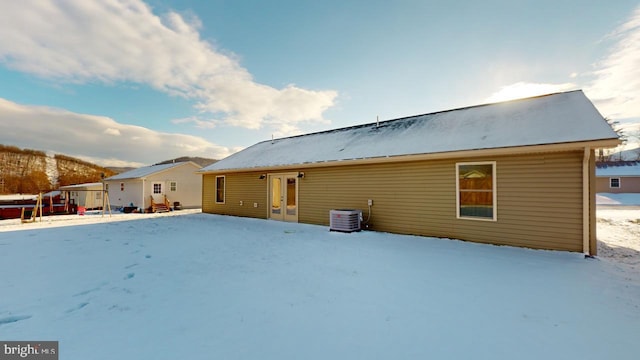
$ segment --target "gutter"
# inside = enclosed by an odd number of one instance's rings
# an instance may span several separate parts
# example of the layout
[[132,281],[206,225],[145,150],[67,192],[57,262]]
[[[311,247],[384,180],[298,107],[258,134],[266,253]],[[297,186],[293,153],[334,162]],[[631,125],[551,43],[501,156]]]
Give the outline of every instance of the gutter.
[[216,174],[286,170],[294,168],[296,169],[373,164],[395,162],[401,162],[463,158],[498,156],[507,155],[570,151],[580,151],[586,147],[590,149],[614,147],[619,144],[619,139],[601,139],[603,140],[586,141],[571,143],[566,143],[522,146],[508,147],[485,149],[475,149],[419,154],[394,155],[363,158],[343,159],[328,160],[313,162],[295,163],[291,163],[276,165],[263,165],[209,170],[201,169],[196,172],[203,175],[210,174]]

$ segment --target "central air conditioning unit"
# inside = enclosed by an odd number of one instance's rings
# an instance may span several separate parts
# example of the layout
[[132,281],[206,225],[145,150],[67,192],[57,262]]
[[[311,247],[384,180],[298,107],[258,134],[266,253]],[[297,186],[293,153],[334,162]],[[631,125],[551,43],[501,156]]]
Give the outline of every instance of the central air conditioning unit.
[[336,231],[347,232],[360,231],[361,229],[362,211],[353,209],[338,209],[336,210],[330,210],[330,231]]

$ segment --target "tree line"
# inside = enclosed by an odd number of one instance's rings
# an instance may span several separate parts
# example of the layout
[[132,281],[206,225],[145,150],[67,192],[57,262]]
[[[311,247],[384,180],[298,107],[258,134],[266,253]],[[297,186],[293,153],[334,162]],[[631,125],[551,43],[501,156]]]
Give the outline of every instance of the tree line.
[[15,146],[0,145],[0,194],[33,194],[55,190],[61,186],[102,181],[101,178],[112,176],[116,173],[109,169],[65,155],[57,154],[50,159],[44,151],[29,149],[22,149]]

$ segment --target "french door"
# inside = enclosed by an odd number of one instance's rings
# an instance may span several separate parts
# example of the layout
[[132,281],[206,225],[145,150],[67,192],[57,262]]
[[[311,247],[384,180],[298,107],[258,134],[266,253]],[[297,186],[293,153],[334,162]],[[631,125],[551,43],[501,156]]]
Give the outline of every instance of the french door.
[[298,193],[298,182],[297,173],[291,173],[289,174],[269,174],[268,178],[269,184],[269,218],[275,220],[297,222],[298,220],[298,207],[297,203]]

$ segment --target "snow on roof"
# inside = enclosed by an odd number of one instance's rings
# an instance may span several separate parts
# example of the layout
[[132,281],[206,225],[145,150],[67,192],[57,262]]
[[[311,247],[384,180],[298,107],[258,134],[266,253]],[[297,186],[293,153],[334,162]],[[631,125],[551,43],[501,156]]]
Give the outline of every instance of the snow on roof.
[[65,190],[69,190],[86,188],[93,187],[102,187],[103,184],[100,182],[96,182],[94,183],[87,183],[70,185],[62,186],[61,185],[60,189]]
[[6,201],[25,200],[36,200],[38,196],[39,195],[23,194],[9,194],[7,195],[0,195],[0,201]]
[[339,161],[408,155],[509,147],[617,139],[617,135],[581,90],[498,103],[482,105],[397,119],[333,130],[261,142],[202,169],[201,172]]
[[598,166],[596,169],[596,176],[606,176],[604,177],[613,176],[640,176],[640,162],[626,162],[620,165],[610,164],[602,166]]
[[139,168],[118,174],[105,179],[105,181],[114,180],[137,179],[146,177],[153,174],[183,165],[190,162],[177,162],[167,164],[155,165],[144,167]]

